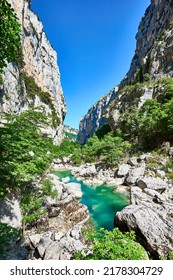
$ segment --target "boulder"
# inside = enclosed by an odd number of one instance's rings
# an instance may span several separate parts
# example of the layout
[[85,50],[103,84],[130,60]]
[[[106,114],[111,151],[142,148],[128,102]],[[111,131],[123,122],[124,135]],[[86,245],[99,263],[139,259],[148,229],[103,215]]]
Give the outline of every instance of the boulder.
[[0,199],[0,223],[5,223],[14,228],[19,229],[20,229],[22,224],[21,225],[22,215],[20,205],[20,200],[21,198],[19,193],[17,194],[18,193],[10,194],[10,193],[4,198]]
[[[152,203],[150,208],[145,205],[134,205],[134,204],[124,208],[122,211],[117,213],[115,217],[115,226],[118,226],[122,230],[128,231],[133,230],[137,232],[137,237],[140,242],[152,255],[152,256],[157,258],[160,256],[167,256],[169,251],[173,249],[173,224],[172,219],[169,215],[165,213],[164,206],[162,209],[166,215],[161,215],[152,208]],[[172,209],[173,211],[173,204]]]
[[128,161],[127,163],[131,165],[131,166],[135,166],[139,164],[140,160],[138,157],[131,157]]
[[47,247],[45,251],[44,260],[69,260],[71,258],[71,254],[68,251],[68,250],[63,249],[60,244],[59,241],[55,241],[55,242],[50,243]]
[[74,197],[79,198],[83,197],[82,196],[81,184],[79,183],[74,183],[70,182],[72,183],[68,183],[64,185],[64,186],[68,193],[74,195]]
[[54,239],[56,240],[54,241],[58,241],[65,235],[63,233],[59,232],[57,234],[56,232]]
[[67,183],[71,180],[70,179],[68,176],[64,178],[62,178],[62,182]]
[[145,176],[145,177],[140,179],[137,181],[137,185],[142,189],[147,188],[159,191],[161,191],[165,190],[168,185],[163,179],[155,177],[149,177]]
[[127,175],[130,169],[130,165],[128,164],[121,164],[118,169],[117,176],[119,177],[123,177]]
[[145,164],[142,164],[140,167],[132,168],[130,170],[125,180],[125,181],[128,185],[131,184],[135,184],[139,178],[143,176],[145,171]]
[[160,169],[157,169],[155,170],[156,174],[157,175],[163,178],[167,175],[166,174],[164,170]]
[[97,175],[97,171],[95,167],[95,165],[93,165],[86,167],[82,168],[82,170],[81,170],[79,175],[83,177],[88,177]]
[[38,245],[40,241],[41,237],[41,235],[39,234],[32,234],[34,235],[30,235],[29,238],[31,243],[34,248],[36,248]]
[[50,243],[51,245],[52,241],[50,238],[51,237],[46,236],[41,238],[39,243],[37,247],[38,252],[41,258],[43,258],[46,250]]

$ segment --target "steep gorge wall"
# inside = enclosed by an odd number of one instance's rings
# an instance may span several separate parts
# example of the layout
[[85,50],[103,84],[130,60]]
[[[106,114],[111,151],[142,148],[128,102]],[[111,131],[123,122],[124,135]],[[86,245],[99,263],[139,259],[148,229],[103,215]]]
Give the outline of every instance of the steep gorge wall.
[[87,140],[88,139],[93,135],[95,131],[104,125],[108,123],[108,122],[105,115],[104,114],[105,110],[107,107],[116,96],[117,95],[118,87],[115,87],[114,89],[110,91],[107,95],[104,96],[89,109],[87,113],[82,119],[80,122],[79,127],[78,137],[77,138],[80,144],[85,144]]
[[[29,105],[36,107],[42,105],[45,109],[45,113],[51,115],[52,119],[50,117],[50,126],[44,128],[44,133],[54,138],[54,143],[59,143],[63,137],[63,123],[66,113],[66,105],[61,85],[59,69],[57,63],[57,55],[47,38],[45,33],[43,30],[43,26],[37,16],[30,9],[31,0],[8,0],[14,9],[21,24],[22,28],[22,46],[21,61],[10,63],[5,70],[4,75],[2,76],[0,88],[0,112],[1,116],[5,113],[12,113],[19,114],[23,111],[28,109]],[[27,83],[32,83],[35,87],[35,92],[31,95],[27,88]],[[42,93],[42,97],[39,96],[38,87]],[[57,123],[52,124],[53,118],[57,120]]]
[[[129,71],[126,76],[120,84],[119,90],[123,89],[124,86],[134,84],[139,82],[148,81],[148,85],[151,80],[162,77],[173,77],[173,63],[172,65],[173,57],[173,0],[151,0],[151,4],[147,9],[140,23],[136,37],[136,47],[135,54],[132,60]],[[114,128],[119,117],[119,112],[123,105],[126,98],[126,104],[128,107],[131,103],[128,101],[135,98],[134,92],[139,100],[139,108],[144,103],[146,99],[154,97],[155,89],[150,86],[148,87],[145,85],[140,87],[140,90],[131,91],[129,99],[129,92],[123,91],[118,91],[102,110],[99,109],[100,105],[100,100],[94,106],[94,110],[91,108],[83,118],[80,123],[79,130],[78,139],[85,139],[84,143],[99,127],[99,123],[106,109],[107,115],[107,119],[113,128]],[[99,110],[100,114],[97,113]]]
[[[166,42],[166,38],[163,33],[169,30],[172,34],[173,13],[173,0],[151,0],[150,6],[146,9],[145,14],[142,19],[139,25],[138,30],[136,37],[136,47],[135,54],[132,60],[130,68],[124,80],[121,84],[122,87],[125,84],[131,84],[135,79],[135,74],[140,68],[143,74],[149,72],[151,79],[156,78],[159,74],[166,75],[173,75],[173,69],[170,69],[170,61],[166,60],[169,52],[173,50],[172,47],[172,38]],[[164,48],[165,43],[168,43],[166,47]],[[163,65],[162,60],[164,59],[165,63]],[[158,69],[161,65],[163,66]],[[171,49],[169,48],[171,44]],[[156,58],[154,61],[154,57]]]

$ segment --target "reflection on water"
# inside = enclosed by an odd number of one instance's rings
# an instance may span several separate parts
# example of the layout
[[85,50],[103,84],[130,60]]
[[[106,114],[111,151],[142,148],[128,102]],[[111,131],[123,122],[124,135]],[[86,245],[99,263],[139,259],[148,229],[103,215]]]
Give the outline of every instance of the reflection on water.
[[53,172],[61,179],[65,177],[70,177],[70,182],[73,182],[80,183],[82,188],[83,195],[81,199],[80,200],[81,203],[86,205],[88,207],[90,214],[91,218],[91,222],[95,229],[98,229],[102,227],[108,230],[114,229],[113,228],[114,218],[115,214],[129,204],[128,194],[123,194],[117,193],[113,187],[108,186],[104,185],[98,186],[93,186],[84,184],[82,181],[77,181],[74,176],[72,176],[69,170],[65,170],[67,171],[59,171]]

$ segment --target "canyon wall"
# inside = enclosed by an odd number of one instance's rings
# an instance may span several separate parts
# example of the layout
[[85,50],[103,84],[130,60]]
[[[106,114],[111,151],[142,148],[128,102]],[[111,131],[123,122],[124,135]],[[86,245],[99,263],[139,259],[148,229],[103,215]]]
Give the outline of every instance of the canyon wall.
[[[151,3],[141,20],[136,37],[136,47],[135,54],[133,58],[128,72],[125,77],[120,83],[118,92],[114,94],[110,101],[103,105],[105,106],[100,106],[100,99],[88,112],[82,119],[79,126],[79,131],[78,138],[81,144],[84,144],[88,138],[92,136],[94,132],[102,126],[102,120],[104,115],[104,121],[109,123],[113,129],[116,128],[116,124],[119,118],[119,113],[123,106],[132,106],[131,98],[132,99],[138,98],[137,106],[141,107],[145,100],[153,97],[158,91],[158,86],[153,87],[151,81],[161,77],[173,77],[173,67],[172,63],[173,59],[173,0],[151,0]],[[128,91],[126,86],[138,84],[139,83],[141,84],[138,88]],[[110,94],[109,92],[107,98],[109,99]]]
[[44,133],[49,136],[54,138],[54,142],[57,144],[63,139],[63,123],[66,113],[66,106],[60,80],[60,74],[57,62],[57,55],[47,38],[45,33],[43,30],[43,25],[35,13],[30,9],[31,1],[29,0],[8,0],[11,5],[12,5],[21,25],[22,31],[21,42],[22,40],[22,48],[19,52],[17,61],[9,64],[5,70],[1,78],[0,93],[0,113],[2,118],[4,113],[21,114],[19,113],[27,109],[31,106],[36,107],[43,106],[46,114],[50,116],[50,126],[44,127]]

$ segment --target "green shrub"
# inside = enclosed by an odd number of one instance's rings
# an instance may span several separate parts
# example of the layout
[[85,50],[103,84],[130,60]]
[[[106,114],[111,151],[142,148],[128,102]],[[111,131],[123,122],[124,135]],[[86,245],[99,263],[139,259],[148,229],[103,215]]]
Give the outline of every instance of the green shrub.
[[21,47],[21,43],[20,39],[21,33],[21,28],[14,10],[8,2],[7,0],[3,0],[0,4],[0,72],[3,72],[3,68],[7,65],[7,62],[12,62],[16,60],[16,54]]
[[95,134],[89,139],[88,139],[87,143],[83,146],[82,151],[83,158],[85,162],[91,162],[95,161],[100,160],[104,161],[107,165],[115,166],[123,156],[124,155],[130,150],[131,146],[129,142],[123,140],[123,138],[115,133],[111,132],[110,132],[106,134],[105,134],[103,138],[99,139]]
[[1,73],[0,76],[0,85],[3,85],[3,78]]
[[173,260],[173,251],[170,251],[168,255],[168,260]]
[[[48,120],[43,111],[39,111],[32,109],[24,112],[17,116],[8,115],[6,117],[8,121],[3,127],[0,127],[0,148],[1,152],[0,165],[0,170],[1,176],[0,181],[0,185],[4,187],[9,187],[24,186],[30,183],[35,175],[43,173],[49,165],[53,158],[54,154],[55,147],[53,144],[52,139],[41,136],[43,135],[39,132],[39,128],[47,124],[48,124]],[[52,151],[51,153],[47,153],[48,151]]]
[[53,128],[55,128],[59,126],[61,122],[60,119],[54,111],[52,113],[52,117],[51,115],[52,119],[52,124]]
[[8,251],[9,246],[16,242],[19,237],[20,237],[20,233],[17,229],[13,228],[10,226],[4,223],[0,223],[0,259],[3,260]]
[[113,231],[109,231],[104,229],[101,229],[97,232],[91,229],[85,232],[85,237],[87,241],[90,245],[88,249],[85,250],[85,252],[79,252],[75,254],[75,258],[79,260],[143,260],[148,258],[147,253],[141,245],[135,241],[135,236],[134,232],[127,233],[123,233],[116,227]]

